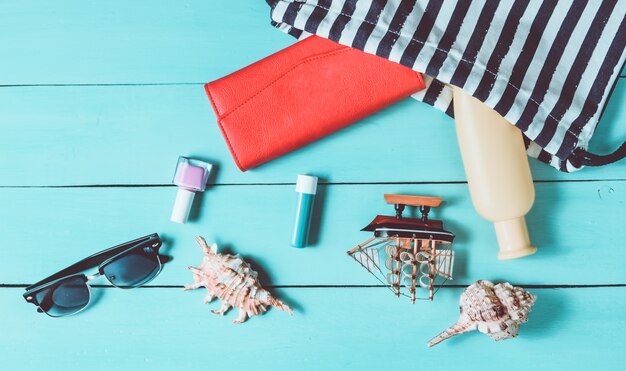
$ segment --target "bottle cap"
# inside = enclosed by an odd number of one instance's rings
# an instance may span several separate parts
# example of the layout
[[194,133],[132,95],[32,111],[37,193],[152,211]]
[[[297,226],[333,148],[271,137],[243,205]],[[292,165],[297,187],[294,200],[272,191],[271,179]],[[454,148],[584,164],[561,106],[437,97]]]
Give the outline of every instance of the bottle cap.
[[195,194],[195,192],[191,191],[181,188],[178,189],[178,190],[170,220],[174,222],[183,224],[186,223],[189,215]]
[[296,190],[297,193],[316,194],[318,178],[314,176],[302,175],[297,175]]
[[520,217],[518,218],[496,222],[494,224],[497,238],[500,248],[497,258],[500,260],[505,260],[514,259],[530,255],[536,252],[537,248],[530,243],[526,222],[524,217]]

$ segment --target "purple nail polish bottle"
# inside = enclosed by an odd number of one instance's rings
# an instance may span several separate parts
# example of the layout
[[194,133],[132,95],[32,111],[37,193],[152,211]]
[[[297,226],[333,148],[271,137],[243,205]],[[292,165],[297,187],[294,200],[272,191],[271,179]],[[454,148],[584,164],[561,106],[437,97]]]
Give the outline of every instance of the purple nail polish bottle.
[[190,212],[194,197],[196,192],[204,192],[213,165],[202,161],[180,156],[177,164],[173,182],[178,188],[178,190],[174,206],[170,220],[177,223],[186,223]]

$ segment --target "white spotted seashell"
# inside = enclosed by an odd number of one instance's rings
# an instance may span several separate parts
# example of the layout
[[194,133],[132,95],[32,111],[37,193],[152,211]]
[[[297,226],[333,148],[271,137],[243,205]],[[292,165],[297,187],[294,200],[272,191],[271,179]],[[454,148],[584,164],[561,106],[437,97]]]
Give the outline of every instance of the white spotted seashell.
[[494,285],[491,281],[479,280],[465,289],[460,299],[460,317],[457,323],[429,341],[427,346],[431,347],[451,337],[468,331],[477,330],[488,335],[496,341],[516,337],[518,333],[520,323],[525,323],[537,297],[522,288],[515,287],[508,283],[501,283]]

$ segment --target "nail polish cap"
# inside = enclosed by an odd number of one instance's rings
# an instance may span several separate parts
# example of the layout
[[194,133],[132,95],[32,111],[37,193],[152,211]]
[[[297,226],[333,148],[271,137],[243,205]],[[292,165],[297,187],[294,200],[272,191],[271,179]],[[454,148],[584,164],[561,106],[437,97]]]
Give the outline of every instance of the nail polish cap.
[[202,192],[205,190],[213,165],[203,161],[180,156],[178,160],[173,180],[173,184],[188,190],[198,191]]

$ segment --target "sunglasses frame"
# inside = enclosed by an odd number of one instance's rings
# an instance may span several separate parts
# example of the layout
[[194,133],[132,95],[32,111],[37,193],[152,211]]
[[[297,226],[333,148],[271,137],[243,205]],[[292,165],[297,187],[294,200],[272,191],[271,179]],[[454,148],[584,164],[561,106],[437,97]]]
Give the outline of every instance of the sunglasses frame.
[[[26,287],[26,292],[22,295],[26,301],[37,306],[37,311],[55,318],[64,317],[76,314],[80,312],[89,306],[91,302],[91,290],[90,281],[101,276],[106,276],[104,272],[105,267],[133,250],[149,248],[154,249],[158,265],[158,271],[148,280],[136,286],[119,286],[107,279],[114,287],[125,289],[130,289],[141,286],[151,281],[158,276],[162,269],[163,263],[158,253],[159,248],[162,246],[162,242],[158,234],[154,233],[119,245],[100,251],[36,283]],[[88,291],[88,302],[80,309],[75,312],[60,316],[53,316],[41,308],[41,303],[38,302],[36,295],[42,291],[49,289],[53,286],[72,277],[83,277]],[[91,275],[87,275],[82,272],[98,266],[98,271]]]

